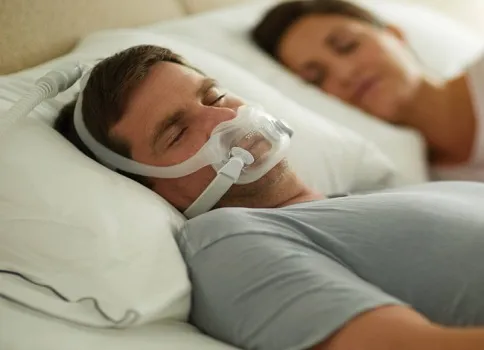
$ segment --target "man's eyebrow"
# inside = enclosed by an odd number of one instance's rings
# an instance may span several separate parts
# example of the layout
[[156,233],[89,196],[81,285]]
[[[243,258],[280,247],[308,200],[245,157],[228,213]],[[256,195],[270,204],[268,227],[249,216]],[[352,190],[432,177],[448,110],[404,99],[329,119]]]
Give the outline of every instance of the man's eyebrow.
[[[156,123],[151,134],[150,147],[154,149],[158,141],[169,129],[175,125],[184,118],[185,111],[182,109],[176,111],[170,115],[166,118]],[[210,89],[218,84],[216,80],[211,78],[204,78],[199,86],[196,91],[195,96],[198,98],[203,98],[204,96]]]

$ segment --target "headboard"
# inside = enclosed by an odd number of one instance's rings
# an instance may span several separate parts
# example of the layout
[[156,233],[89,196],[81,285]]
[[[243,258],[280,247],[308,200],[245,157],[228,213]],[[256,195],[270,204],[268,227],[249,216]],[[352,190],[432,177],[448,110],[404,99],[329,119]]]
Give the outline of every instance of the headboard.
[[94,31],[111,28],[130,27],[148,24],[158,21],[181,17],[187,14],[244,1],[245,0],[37,0],[0,0],[0,75],[14,72],[34,66],[64,54],[71,50],[80,38]]

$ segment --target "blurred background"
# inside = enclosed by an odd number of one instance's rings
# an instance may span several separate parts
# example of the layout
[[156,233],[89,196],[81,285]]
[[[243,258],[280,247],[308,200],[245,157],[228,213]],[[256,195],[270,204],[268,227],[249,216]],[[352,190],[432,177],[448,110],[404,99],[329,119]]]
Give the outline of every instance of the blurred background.
[[[398,2],[411,3],[428,6],[457,20],[464,24],[469,28],[484,36],[484,0],[398,0]],[[359,2],[367,2],[373,0],[355,0]]]

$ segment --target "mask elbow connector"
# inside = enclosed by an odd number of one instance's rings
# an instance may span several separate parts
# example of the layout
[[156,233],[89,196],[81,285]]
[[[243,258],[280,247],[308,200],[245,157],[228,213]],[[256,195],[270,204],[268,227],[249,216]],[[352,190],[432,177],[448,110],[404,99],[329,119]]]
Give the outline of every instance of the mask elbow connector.
[[231,150],[231,157],[229,162],[218,171],[218,174],[222,174],[232,179],[234,183],[237,181],[243,168],[248,165],[252,164],[254,162],[254,158],[251,153],[244,149],[239,147],[233,147]]

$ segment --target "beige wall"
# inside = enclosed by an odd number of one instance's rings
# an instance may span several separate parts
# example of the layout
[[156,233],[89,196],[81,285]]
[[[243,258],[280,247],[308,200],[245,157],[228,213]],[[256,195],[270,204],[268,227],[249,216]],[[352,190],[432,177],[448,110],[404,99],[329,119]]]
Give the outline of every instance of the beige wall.
[[[104,0],[0,0],[0,74],[11,72],[35,65],[67,52],[75,44],[78,39],[92,31],[106,28],[132,26],[150,23],[164,19],[181,17],[188,13],[194,13],[253,0],[140,0],[134,1]],[[427,5],[459,21],[482,36],[484,41],[484,0],[400,0],[398,1]],[[386,1],[384,0],[354,0],[358,1]]]
[[[449,16],[454,19],[462,23],[466,26],[480,35],[484,38],[484,0],[397,0],[401,2],[410,3],[428,6],[431,8]],[[370,1],[375,1],[373,0],[356,0],[361,2]]]
[[138,0],[134,1],[116,0],[0,0],[0,74],[12,72],[36,65],[68,52],[80,38],[96,30],[120,27],[128,27],[152,23],[157,21],[185,16],[183,5],[176,0]]
[[181,0],[181,3],[185,5],[185,9],[186,9],[188,13],[196,13],[211,10],[222,7],[241,3],[246,2],[251,0]]

